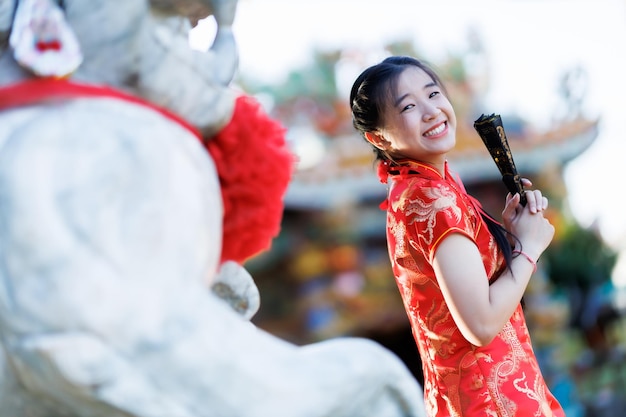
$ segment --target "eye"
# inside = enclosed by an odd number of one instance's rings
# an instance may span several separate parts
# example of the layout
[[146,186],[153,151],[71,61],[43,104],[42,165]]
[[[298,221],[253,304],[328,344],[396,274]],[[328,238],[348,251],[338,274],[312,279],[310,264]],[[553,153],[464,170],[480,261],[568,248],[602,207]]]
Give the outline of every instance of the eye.
[[431,92],[429,95],[429,98],[433,98],[438,95],[441,94],[439,91],[433,91],[435,92]]
[[401,111],[403,112],[411,109],[416,106],[413,104],[409,104],[405,106],[404,106]]

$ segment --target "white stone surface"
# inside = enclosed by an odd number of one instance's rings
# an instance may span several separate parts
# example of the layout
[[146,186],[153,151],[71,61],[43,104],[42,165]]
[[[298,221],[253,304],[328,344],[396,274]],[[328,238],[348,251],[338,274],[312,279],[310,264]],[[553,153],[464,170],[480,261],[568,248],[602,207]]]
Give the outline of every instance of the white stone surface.
[[[0,417],[379,417],[424,416],[421,389],[399,359],[378,344],[364,339],[342,338],[298,347],[257,328],[248,319],[259,309],[259,295],[251,276],[236,264],[219,265],[222,229],[221,195],[213,161],[194,135],[178,124],[148,108],[114,99],[86,98],[59,101],[0,111],[0,368]],[[74,74],[77,80],[115,86],[164,104],[179,114],[191,113],[193,121],[206,132],[219,130],[233,108],[226,74],[233,68],[233,50],[194,54],[179,39],[182,35],[149,14],[148,2],[134,0],[64,0],[67,15],[85,49],[85,65]],[[9,50],[0,50],[0,84],[15,82],[30,76],[13,62]],[[15,0],[0,0],[0,46],[7,35]],[[227,9],[234,2],[222,0],[212,5]]]

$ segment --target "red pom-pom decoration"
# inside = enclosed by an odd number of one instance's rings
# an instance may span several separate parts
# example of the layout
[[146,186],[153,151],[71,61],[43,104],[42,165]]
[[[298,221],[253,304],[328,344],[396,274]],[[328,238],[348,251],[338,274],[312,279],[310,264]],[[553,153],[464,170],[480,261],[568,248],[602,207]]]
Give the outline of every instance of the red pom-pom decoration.
[[221,184],[224,209],[222,261],[235,261],[241,264],[257,254],[270,248],[272,239],[279,234],[284,206],[284,195],[294,171],[296,159],[293,153],[288,149],[285,138],[286,130],[281,124],[268,116],[256,100],[248,96],[239,96],[236,101],[232,119],[221,131],[206,144],[207,148],[214,160]]
[[[224,209],[222,261],[232,260],[241,264],[248,259],[271,247],[271,240],[279,234],[284,206],[283,198],[295,168],[296,158],[288,149],[285,138],[286,130],[282,125],[268,116],[257,101],[248,96],[239,96],[236,101],[233,116],[228,124],[205,145],[214,160],[220,180]],[[154,105],[142,99],[108,87],[83,84],[64,79],[44,79],[29,80],[0,88],[0,109],[24,106],[51,98],[68,99],[75,97],[108,97],[120,99],[149,107],[187,128],[201,140],[199,132],[184,119],[163,108]]]

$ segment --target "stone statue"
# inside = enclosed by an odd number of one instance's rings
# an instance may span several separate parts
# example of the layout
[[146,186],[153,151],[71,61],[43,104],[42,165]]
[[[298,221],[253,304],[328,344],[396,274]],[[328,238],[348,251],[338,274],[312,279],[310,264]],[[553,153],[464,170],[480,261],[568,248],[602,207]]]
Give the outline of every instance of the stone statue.
[[[230,123],[237,94],[228,86],[237,67],[237,52],[231,28],[237,0],[174,1],[160,0],[0,0],[0,348],[0,415],[8,417],[356,417],[424,416],[421,388],[398,358],[371,340],[343,338],[296,347],[256,327],[249,321],[260,305],[255,283],[240,263],[221,258],[224,205],[216,161],[203,144]],[[189,49],[186,32],[198,18],[210,15],[215,18],[219,28],[213,46],[206,54]]]

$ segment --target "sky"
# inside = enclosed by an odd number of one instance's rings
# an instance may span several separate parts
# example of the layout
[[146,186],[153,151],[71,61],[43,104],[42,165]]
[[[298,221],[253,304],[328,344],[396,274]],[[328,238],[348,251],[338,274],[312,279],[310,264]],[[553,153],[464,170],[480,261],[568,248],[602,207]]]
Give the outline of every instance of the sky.
[[[622,132],[626,119],[626,0],[381,0],[239,0],[235,22],[233,28],[239,49],[241,73],[266,81],[279,80],[292,70],[309,64],[313,48],[351,48],[378,50],[386,42],[412,36],[428,61],[436,62],[452,52],[467,49],[467,28],[475,28],[485,44],[491,69],[490,87],[485,100],[502,113],[515,112],[539,128],[550,126],[558,100],[558,82],[564,71],[580,64],[588,73],[588,87],[584,110],[588,118],[600,117],[600,132],[594,144],[565,167],[565,177],[572,213],[583,226],[597,225],[607,243],[626,254],[626,211],[623,207],[626,158],[626,135]],[[199,47],[210,41],[211,21],[207,20],[193,31],[190,40]],[[363,67],[344,74],[345,86],[339,88],[348,92],[351,83]],[[373,52],[371,65],[379,59]],[[626,259],[623,268],[626,283]]]

